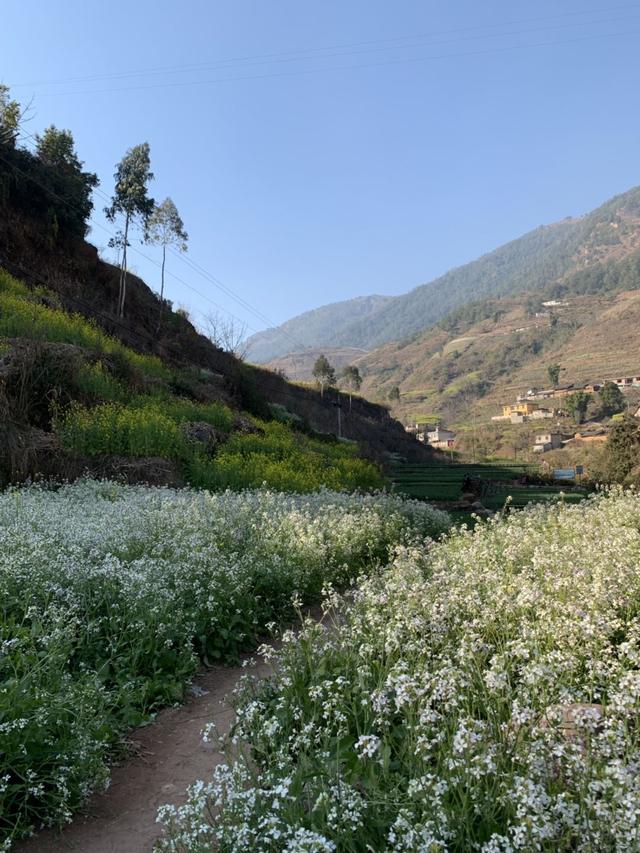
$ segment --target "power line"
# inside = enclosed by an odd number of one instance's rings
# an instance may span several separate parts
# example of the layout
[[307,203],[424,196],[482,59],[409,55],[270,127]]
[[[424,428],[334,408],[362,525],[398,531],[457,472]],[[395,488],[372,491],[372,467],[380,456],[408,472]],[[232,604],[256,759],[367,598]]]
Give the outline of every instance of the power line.
[[[450,29],[431,32],[397,36],[388,38],[297,49],[286,51],[256,54],[197,63],[162,66],[104,74],[96,74],[64,78],[52,81],[38,81],[11,84],[13,88],[49,85],[63,85],[67,83],[86,82],[168,73],[180,73],[211,69],[241,63],[264,64],[277,61],[298,61],[306,58],[310,55],[335,50],[348,50],[361,47],[369,47],[373,50],[380,49],[393,49],[401,45],[397,43],[429,39],[439,36],[473,32],[569,18],[574,18],[573,22],[565,26],[587,26],[604,21],[615,20],[620,17],[582,21],[577,20],[578,16],[593,15],[620,10],[639,10],[636,3],[610,5],[606,9],[594,8],[543,16]],[[512,34],[508,33],[487,33],[485,37],[498,37]],[[555,28],[562,28],[559,23]]]
[[186,81],[173,81],[92,90],[84,89],[68,91],[41,93],[41,96],[54,96],[93,95],[193,86],[210,85],[230,82],[291,77],[329,72],[357,70],[426,62],[443,59],[472,57],[526,50],[533,48],[561,46],[590,40],[640,35],[638,31],[626,31],[593,34],[567,39],[551,41],[534,42],[526,44],[512,45],[473,51],[446,53],[424,56],[400,58],[377,62],[300,69],[293,71],[272,72],[264,74],[224,77],[210,79]]

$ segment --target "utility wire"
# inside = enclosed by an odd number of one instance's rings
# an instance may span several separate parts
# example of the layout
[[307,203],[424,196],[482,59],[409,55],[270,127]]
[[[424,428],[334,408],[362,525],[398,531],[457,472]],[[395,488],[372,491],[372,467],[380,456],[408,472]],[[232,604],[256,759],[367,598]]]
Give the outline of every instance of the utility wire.
[[182,81],[173,81],[100,89],[78,89],[70,91],[40,93],[42,96],[94,95],[182,87],[208,85],[230,82],[276,78],[282,78],[330,72],[367,69],[433,61],[443,59],[472,57],[526,50],[533,48],[561,46],[585,41],[639,35],[639,31],[624,31],[594,34],[559,40],[535,42],[471,51],[436,54],[428,56],[407,57],[375,62],[346,65],[339,65],[251,75],[223,77],[202,80]]
[[[562,26],[587,26],[607,20],[616,20],[618,16],[614,18],[581,21],[576,18],[581,15],[595,15],[621,10],[638,10],[637,2],[609,6],[605,9],[595,8],[567,12],[549,16],[541,16],[416,34],[402,35],[381,39],[303,48],[295,50],[258,54],[214,60],[206,62],[153,67],[105,74],[96,74],[64,78],[52,81],[45,80],[22,83],[14,83],[11,87],[34,87],[46,85],[63,85],[69,83],[77,83],[169,73],[180,73],[224,67],[234,63],[264,64],[277,61],[296,61],[306,58],[310,55],[328,51],[349,50],[354,48],[369,47],[373,50],[378,49],[393,49],[403,45],[397,43],[429,39],[439,36],[473,32],[569,18],[574,18],[573,22],[567,25],[556,25],[556,29]],[[497,32],[478,37],[499,37],[511,34]],[[389,47],[376,47],[389,44]]]

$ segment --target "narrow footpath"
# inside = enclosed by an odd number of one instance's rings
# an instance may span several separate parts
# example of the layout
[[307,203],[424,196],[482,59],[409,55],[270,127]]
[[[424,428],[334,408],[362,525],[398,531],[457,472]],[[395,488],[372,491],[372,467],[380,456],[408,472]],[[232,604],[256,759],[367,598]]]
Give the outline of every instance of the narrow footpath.
[[[86,814],[80,814],[63,830],[46,830],[15,846],[16,853],[142,853],[150,853],[161,833],[156,818],[157,808],[165,803],[182,804],[186,788],[198,779],[208,779],[216,766],[224,760],[213,744],[204,744],[201,734],[206,723],[214,721],[220,733],[228,732],[233,720],[233,711],[226,700],[238,680],[247,670],[240,667],[225,667],[219,666],[206,671],[197,678],[184,705],[160,712],[154,722],[133,732],[130,736],[137,754],[112,769],[110,786],[107,791],[92,798],[88,804]],[[251,672],[261,677],[269,675],[272,670],[269,664],[258,659]]]

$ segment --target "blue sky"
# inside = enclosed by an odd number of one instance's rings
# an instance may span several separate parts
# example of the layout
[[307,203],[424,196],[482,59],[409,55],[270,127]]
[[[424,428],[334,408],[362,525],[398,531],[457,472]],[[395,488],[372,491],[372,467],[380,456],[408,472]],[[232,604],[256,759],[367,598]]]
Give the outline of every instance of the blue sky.
[[[51,123],[72,129],[81,158],[101,177],[101,190],[110,195],[115,164],[129,146],[148,140],[156,178],[151,189],[157,201],[170,194],[177,204],[191,238],[189,257],[209,274],[205,279],[179,259],[171,259],[170,270],[184,280],[167,279],[167,296],[191,309],[196,320],[219,305],[256,330],[322,304],[369,293],[399,294],[542,223],[585,212],[639,182],[640,142],[639,83],[640,3],[487,0],[314,0],[186,0],[181,4],[159,0],[64,0],[3,0],[0,77],[23,102],[33,98],[32,134]],[[152,286],[157,286],[158,268],[134,253],[133,264]],[[97,225],[89,239],[105,247],[109,236]],[[240,304],[209,280],[212,275],[244,303]],[[96,198],[96,221],[104,224],[102,198]]]

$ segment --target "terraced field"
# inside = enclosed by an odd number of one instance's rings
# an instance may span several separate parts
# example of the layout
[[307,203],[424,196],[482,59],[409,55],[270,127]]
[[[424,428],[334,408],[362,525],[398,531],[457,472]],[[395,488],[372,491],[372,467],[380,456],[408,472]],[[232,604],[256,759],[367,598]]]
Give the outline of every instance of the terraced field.
[[485,489],[480,499],[486,508],[496,510],[502,509],[508,499],[511,506],[521,508],[532,502],[543,502],[560,499],[562,494],[564,500],[575,502],[583,498],[582,494],[567,491],[567,485],[555,486],[531,487],[518,482],[526,475],[538,475],[538,465],[488,463],[435,465],[422,463],[404,463],[395,468],[392,477],[396,491],[414,498],[443,502],[454,502],[460,499],[466,477],[483,481]]

